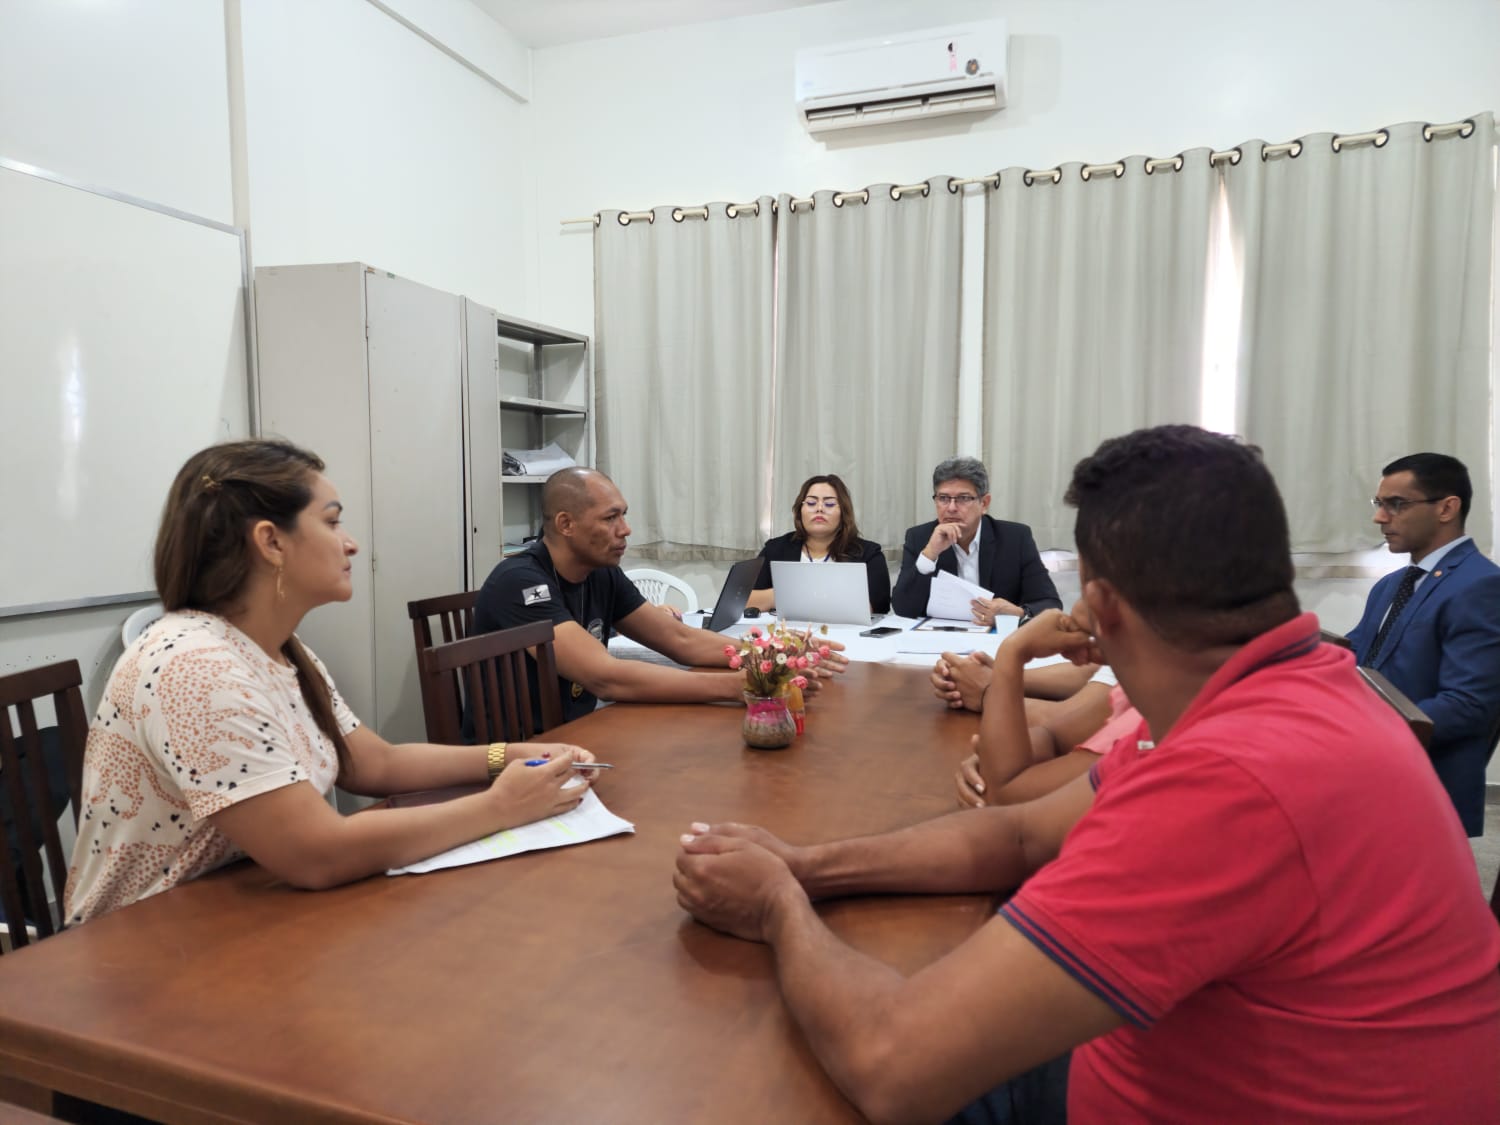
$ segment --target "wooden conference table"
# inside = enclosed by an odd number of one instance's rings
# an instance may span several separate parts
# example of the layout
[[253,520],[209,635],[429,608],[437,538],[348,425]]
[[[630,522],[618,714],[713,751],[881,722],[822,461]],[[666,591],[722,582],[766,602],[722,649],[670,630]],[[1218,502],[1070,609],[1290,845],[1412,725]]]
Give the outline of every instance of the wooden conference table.
[[[883,830],[953,810],[952,773],[978,723],[975,717],[942,709],[919,669],[861,663],[809,704],[807,733],[784,752],[749,751],[740,740],[740,707],[616,705],[552,732],[618,765],[597,787],[608,808],[636,824],[637,834],[420,876],[377,877],[320,894],[294,891],[251,863],[240,863],[0,959],[0,1074],[170,1122],[843,1122],[860,1117],[824,1075],[780,999],[769,950],[701,927],[679,910],[670,880],[679,837],[691,820],[757,822],[798,843]],[[874,897],[823,904],[820,913],[843,938],[905,972],[913,972],[958,945],[991,915],[988,897]]]

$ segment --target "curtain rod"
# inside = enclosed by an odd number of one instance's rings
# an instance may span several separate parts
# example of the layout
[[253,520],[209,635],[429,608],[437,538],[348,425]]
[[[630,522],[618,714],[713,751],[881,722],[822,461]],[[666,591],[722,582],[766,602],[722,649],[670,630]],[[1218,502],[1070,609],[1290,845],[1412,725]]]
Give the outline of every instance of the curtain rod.
[[[1390,139],[1389,129],[1384,128],[1370,132],[1333,135],[1330,145],[1336,154],[1345,148],[1369,144],[1381,149]],[[1472,118],[1443,124],[1425,124],[1421,132],[1424,141],[1456,135],[1463,139],[1472,135],[1476,125]],[[1044,182],[1059,184],[1063,176],[1062,167],[1022,170],[1022,182],[1029,187]],[[1262,161],[1281,155],[1294,159],[1302,153],[1304,146],[1300,139],[1280,144],[1261,144]],[[950,194],[975,184],[998,189],[1002,173],[965,178],[949,178],[947,187]],[[1119,179],[1127,169],[1123,160],[1109,163],[1082,165],[1080,175],[1084,181],[1107,173]],[[1181,171],[1185,164],[1184,154],[1167,158],[1146,158],[1143,169],[1148,175],[1167,170]],[[1210,166],[1237,165],[1244,155],[1244,146],[1237,146],[1226,150],[1209,152]],[[930,182],[891,186],[888,193],[897,202],[909,194],[929,195]],[[871,190],[866,189],[834,193],[831,200],[836,208],[851,202],[868,203]],[[672,209],[671,216],[676,223],[691,218],[707,220],[709,213],[708,205],[697,207]],[[655,223],[654,211],[619,212],[617,220],[623,227],[639,221]],[[758,217],[761,205],[757,202],[727,205],[726,214],[730,219],[745,212]],[[788,210],[795,214],[800,208],[815,209],[815,198],[788,198]],[[601,213],[590,216],[560,220],[560,225],[601,224]],[[772,212],[779,206],[773,200]]]

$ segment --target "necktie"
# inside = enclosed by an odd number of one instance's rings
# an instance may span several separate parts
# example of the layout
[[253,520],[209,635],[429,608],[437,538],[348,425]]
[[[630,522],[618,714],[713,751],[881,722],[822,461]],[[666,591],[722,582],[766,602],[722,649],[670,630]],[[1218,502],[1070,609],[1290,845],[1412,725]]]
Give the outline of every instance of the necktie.
[[1408,602],[1419,579],[1427,573],[1421,566],[1413,565],[1408,568],[1399,584],[1390,608],[1364,661],[1365,666],[1372,666],[1380,651],[1396,620]]

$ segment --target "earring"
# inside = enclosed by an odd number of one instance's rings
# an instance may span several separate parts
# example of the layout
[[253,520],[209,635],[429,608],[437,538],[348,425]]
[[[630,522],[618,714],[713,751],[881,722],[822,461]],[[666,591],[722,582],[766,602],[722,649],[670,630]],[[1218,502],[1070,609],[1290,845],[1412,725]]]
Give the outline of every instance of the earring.
[[278,601],[284,601],[285,595],[283,584],[283,567],[278,565],[276,569],[275,582]]

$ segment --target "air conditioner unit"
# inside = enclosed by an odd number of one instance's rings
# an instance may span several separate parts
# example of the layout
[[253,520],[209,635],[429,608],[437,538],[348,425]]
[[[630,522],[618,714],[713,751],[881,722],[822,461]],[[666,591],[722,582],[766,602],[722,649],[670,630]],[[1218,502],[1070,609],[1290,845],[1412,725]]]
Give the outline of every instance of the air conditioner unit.
[[1003,18],[797,51],[795,101],[807,129],[813,133],[1002,108],[1006,105],[1006,24]]

